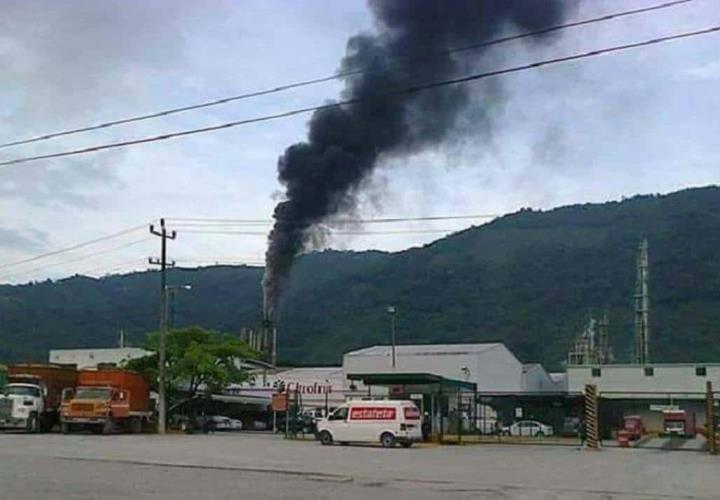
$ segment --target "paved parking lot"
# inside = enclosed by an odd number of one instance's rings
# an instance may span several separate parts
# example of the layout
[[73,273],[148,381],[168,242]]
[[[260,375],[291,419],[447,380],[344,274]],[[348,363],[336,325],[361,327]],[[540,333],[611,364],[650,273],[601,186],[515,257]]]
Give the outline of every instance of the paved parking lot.
[[608,449],[596,452],[567,447],[516,445],[435,446],[407,449],[383,449],[375,447],[323,447],[314,442],[288,441],[270,434],[236,434],[151,436],[39,435],[0,434],[0,499],[52,498],[67,499],[112,498],[190,499],[207,498],[298,499],[379,498],[407,499],[455,498],[599,499],[616,498],[718,498],[720,458],[694,452],[665,452],[653,450]]

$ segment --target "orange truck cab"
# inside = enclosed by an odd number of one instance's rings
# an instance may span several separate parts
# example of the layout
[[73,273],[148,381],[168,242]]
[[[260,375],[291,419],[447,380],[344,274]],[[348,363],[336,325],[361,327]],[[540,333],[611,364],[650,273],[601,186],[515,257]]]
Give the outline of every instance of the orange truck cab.
[[149,387],[146,380],[138,373],[126,370],[113,368],[105,368],[94,370],[79,370],[77,387],[74,391],[69,390],[64,393],[60,416],[62,433],[68,433],[78,430],[90,429],[100,433],[110,433],[116,431],[125,431],[137,434],[142,431],[143,422],[149,420],[152,414],[149,399]]

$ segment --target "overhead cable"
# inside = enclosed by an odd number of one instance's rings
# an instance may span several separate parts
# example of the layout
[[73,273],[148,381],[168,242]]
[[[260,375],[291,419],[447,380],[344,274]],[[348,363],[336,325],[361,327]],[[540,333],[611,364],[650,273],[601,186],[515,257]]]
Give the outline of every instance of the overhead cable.
[[[327,76],[285,84],[266,89],[222,98],[205,102],[163,110],[147,114],[135,116],[33,137],[0,144],[0,148],[6,148],[95,130],[104,129],[119,125],[162,117],[193,110],[222,105],[237,101],[268,95],[302,87],[314,85],[365,73],[365,70],[357,69],[335,73]],[[459,47],[429,54],[420,58],[410,58],[398,59],[392,62],[411,62],[428,59],[448,54],[465,52],[531,37],[542,35],[565,29],[587,25],[668,8],[681,4],[689,3],[694,0],[675,0],[646,7],[608,14],[601,16],[558,25]]]
[[398,89],[385,93],[344,100],[317,106],[306,107],[273,114],[233,121],[211,126],[185,130],[159,135],[52,153],[17,158],[0,162],[1,167],[41,160],[72,156],[166,140],[175,138],[227,129],[250,124],[275,120],[327,109],[342,107],[372,100],[387,99],[452,85],[462,84],[502,75],[524,71],[621,51],[698,36],[720,32],[720,24],[707,28],[686,32],[620,45],[613,46],[535,62],[471,75]]

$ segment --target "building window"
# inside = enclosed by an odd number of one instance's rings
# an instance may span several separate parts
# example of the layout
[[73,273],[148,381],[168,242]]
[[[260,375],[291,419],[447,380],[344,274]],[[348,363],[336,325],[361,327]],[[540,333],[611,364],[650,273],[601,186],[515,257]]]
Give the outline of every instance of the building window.
[[707,371],[705,366],[697,366],[695,370],[696,372],[696,376],[701,377],[706,377],[707,375]]
[[592,367],[591,372],[592,377],[601,377],[601,369],[599,368],[593,368]]
[[644,374],[646,377],[650,377],[654,376],[654,368],[652,367],[645,367],[644,370]]

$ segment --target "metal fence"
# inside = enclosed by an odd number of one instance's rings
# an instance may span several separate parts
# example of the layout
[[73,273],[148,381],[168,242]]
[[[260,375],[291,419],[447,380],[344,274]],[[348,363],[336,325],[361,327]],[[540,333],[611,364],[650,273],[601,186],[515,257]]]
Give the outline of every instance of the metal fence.
[[718,431],[718,424],[716,416],[719,392],[711,392],[711,398],[704,392],[599,392],[599,412],[598,421],[602,446],[621,446],[631,448],[671,451],[713,451],[710,441]]
[[447,402],[448,410],[441,423],[440,432],[433,437],[443,443],[477,443],[592,446],[593,436],[597,433],[598,447],[625,447],[629,448],[704,452],[713,451],[708,437],[720,435],[718,420],[720,392],[715,391],[708,400],[708,393],[638,393],[598,392],[595,399],[596,409],[589,409],[585,394],[547,393],[502,394],[498,393],[459,394]]
[[545,444],[579,446],[582,440],[583,395],[570,395],[566,393],[546,393],[507,394],[501,393],[482,393],[475,395],[459,394],[456,402],[450,401],[450,409],[443,425],[443,431],[439,438],[442,443],[468,443],[472,442],[522,444]]

